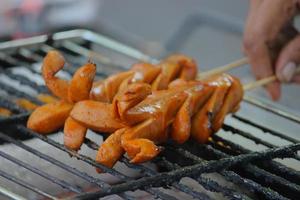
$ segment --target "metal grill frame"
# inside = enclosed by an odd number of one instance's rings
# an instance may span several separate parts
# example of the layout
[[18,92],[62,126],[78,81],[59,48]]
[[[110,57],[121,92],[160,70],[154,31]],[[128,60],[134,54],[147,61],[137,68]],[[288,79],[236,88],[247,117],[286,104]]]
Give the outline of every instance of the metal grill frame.
[[[45,136],[40,135],[28,129],[23,125],[30,114],[8,100],[0,98],[0,106],[8,108],[14,112],[13,116],[6,118],[0,118],[0,128],[9,126],[21,133],[28,136],[37,138],[59,149],[88,164],[98,168],[119,178],[121,182],[115,185],[110,185],[99,179],[82,172],[28,146],[7,133],[0,132],[0,139],[11,143],[72,174],[77,176],[99,188],[99,192],[84,193],[82,189],[48,174],[1,151],[0,156],[29,170],[74,193],[71,198],[84,199],[96,198],[112,194],[116,194],[125,199],[134,199],[126,191],[142,189],[155,197],[162,199],[177,199],[155,187],[168,187],[178,190],[198,199],[211,199],[206,194],[194,190],[178,181],[183,177],[191,177],[207,190],[220,193],[224,196],[231,199],[249,199],[247,195],[233,190],[200,175],[203,173],[218,172],[227,180],[248,189],[260,197],[268,199],[280,199],[293,198],[300,194],[299,182],[300,178],[300,173],[274,161],[261,161],[276,158],[285,158],[289,157],[299,160],[299,156],[295,153],[300,149],[300,142],[294,139],[237,115],[232,115],[236,119],[292,143],[286,147],[277,147],[252,135],[229,125],[224,123],[223,130],[238,134],[257,143],[272,149],[260,152],[252,152],[238,145],[216,135],[208,145],[199,145],[190,140],[186,145],[179,146],[169,143],[165,144],[166,148],[162,155],[153,161],[158,165],[162,165],[167,168],[167,172],[159,173],[144,166],[131,164],[125,156],[120,161],[129,167],[144,172],[145,178],[133,179],[113,169],[109,169],[97,163],[92,159],[86,156],[67,149],[61,144]],[[137,60],[154,63],[159,61],[135,49],[101,35],[85,30],[74,30],[65,32],[56,33],[50,36],[45,35],[21,40],[7,42],[0,44],[0,59],[4,58],[9,64],[17,66],[29,66],[28,62],[21,62],[5,51],[22,51],[23,56],[29,55],[36,61],[41,61],[42,56],[28,51],[27,47],[34,45],[41,45],[41,50],[45,53],[50,49],[54,48],[49,41],[64,42],[64,47],[71,49],[76,53],[84,57],[92,57],[103,64],[119,67],[117,63],[71,41],[76,38],[81,38]],[[47,198],[54,199],[57,198],[5,172],[0,170],[1,176]],[[0,71],[13,79],[17,80],[21,83],[33,87],[36,91],[46,93],[47,89],[43,86],[39,86],[32,81],[21,76],[11,73],[8,68]],[[275,110],[256,100],[251,99],[250,103],[298,123],[300,122],[298,117],[282,111]],[[0,87],[9,93],[19,97],[24,97],[38,104],[42,104],[36,98],[13,88],[0,82]],[[172,149],[183,159],[189,160],[191,164],[185,165],[172,161],[168,149]],[[98,145],[86,138],[85,144],[93,149],[97,149]],[[19,197],[1,188],[1,192],[13,198]],[[230,150],[218,144],[218,140],[230,147]],[[233,168],[238,164],[243,164],[243,170]],[[272,181],[271,188],[264,187],[270,179]],[[70,67],[68,73],[73,73],[76,69]],[[283,188],[283,193],[278,193],[278,187]],[[208,154],[211,156],[204,159],[202,154]],[[99,73],[99,77],[107,75]]]

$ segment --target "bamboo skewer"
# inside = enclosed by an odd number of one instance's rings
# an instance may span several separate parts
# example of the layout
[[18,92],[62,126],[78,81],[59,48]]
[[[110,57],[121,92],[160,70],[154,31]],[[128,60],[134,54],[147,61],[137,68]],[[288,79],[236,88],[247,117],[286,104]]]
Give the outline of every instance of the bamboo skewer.
[[205,77],[211,76],[213,75],[222,73],[232,69],[238,67],[242,66],[248,63],[248,59],[245,57],[243,58],[242,58],[226,65],[214,68],[214,69],[201,73],[200,72],[197,76],[197,79],[201,79]]
[[[275,75],[268,77],[251,83],[249,83],[244,85],[243,88],[245,91],[253,89],[257,87],[263,86],[276,80],[277,80],[277,77]],[[295,73],[297,74],[300,73],[300,67],[299,65],[296,69]]]
[[277,77],[275,75],[262,79],[256,81],[243,85],[243,90],[245,91],[253,89],[257,87],[266,85],[267,84],[277,80]]
[[[197,76],[197,79],[200,80],[206,77],[222,73],[235,68],[248,64],[248,59],[245,57],[240,59],[226,65],[218,67],[208,71],[201,73],[200,72]],[[251,83],[249,83],[244,85],[243,88],[245,91],[253,89],[258,87],[263,86],[267,84],[277,80],[277,77],[274,75]],[[300,73],[300,65],[299,65],[296,70],[296,74]]]

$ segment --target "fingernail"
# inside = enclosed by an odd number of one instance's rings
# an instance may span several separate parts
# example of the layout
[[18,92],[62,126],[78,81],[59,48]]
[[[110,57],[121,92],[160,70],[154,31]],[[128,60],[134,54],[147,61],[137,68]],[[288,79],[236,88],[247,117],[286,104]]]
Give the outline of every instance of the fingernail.
[[296,68],[296,64],[294,62],[291,62],[287,63],[281,71],[281,78],[282,80],[280,81],[289,82],[290,82],[294,75]]

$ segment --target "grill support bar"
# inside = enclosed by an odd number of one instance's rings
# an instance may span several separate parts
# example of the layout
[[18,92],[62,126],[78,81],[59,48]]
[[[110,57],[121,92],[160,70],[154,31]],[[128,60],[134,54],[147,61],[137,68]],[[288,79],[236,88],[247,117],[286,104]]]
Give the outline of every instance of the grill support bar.
[[[86,156],[79,154],[78,153],[65,148],[64,146],[58,143],[51,139],[36,133],[32,131],[21,125],[17,125],[17,129],[23,133],[33,136],[34,136],[51,145],[58,148],[59,149],[70,154],[70,155],[75,157],[91,165],[91,166],[99,168],[105,172],[107,172],[121,179],[122,180],[131,180],[133,179],[119,172],[102,165],[96,162],[90,158]],[[164,199],[177,199],[169,195],[165,194],[160,191],[156,189],[147,189],[148,192],[154,195],[160,195],[158,196]]]
[[[36,187],[17,178],[1,170],[0,171],[0,176],[1,176],[7,179],[24,187],[28,189],[45,197],[52,199],[56,199],[57,198],[49,194],[42,191]],[[1,192],[1,188],[0,190]]]
[[271,134],[283,139],[284,139],[293,143],[300,143],[300,141],[296,139],[280,133],[276,131],[272,130],[268,128],[258,124],[235,114],[234,113],[233,118],[234,118],[244,123],[248,124],[257,128],[263,131],[263,132],[267,132],[271,133]]
[[83,192],[82,191],[79,187],[75,186],[72,185],[62,180],[56,178],[45,172],[41,171],[38,169],[26,163],[7,154],[2,151],[0,151],[0,156],[12,162],[29,170],[34,173],[35,173],[48,180],[61,186],[62,187],[74,192],[79,193]]
[[[243,170],[248,173],[257,178],[263,178],[266,185],[267,184],[268,185],[272,183],[273,186],[276,186],[281,193],[285,192],[285,195],[291,196],[295,197],[300,195],[300,186],[283,178],[279,176],[277,176],[263,169],[259,168],[254,165],[250,164],[244,167],[243,166]],[[212,152],[219,158],[222,158],[228,156],[228,155],[223,152],[211,147],[211,146],[204,147],[208,149]],[[222,140],[224,143],[229,144],[226,140]],[[245,155],[247,154],[243,154],[241,155]],[[271,161],[272,162],[267,162],[269,163],[273,162]]]
[[103,181],[90,176],[87,174],[65,164],[60,161],[57,160],[30,147],[18,141],[13,139],[14,138],[9,137],[4,134],[0,132],[0,138],[5,140],[16,145],[17,146],[47,161],[67,171],[72,174],[82,178],[83,179],[91,183],[97,184],[99,186],[104,189],[107,189],[111,186],[109,185]]
[[187,177],[198,175],[205,172],[213,172],[225,169],[229,167],[233,166],[237,164],[247,163],[259,159],[271,159],[276,157],[280,157],[293,156],[294,152],[300,149],[300,144],[291,145],[274,149],[270,149],[260,152],[256,152],[250,153],[228,158],[224,158],[216,161],[210,161],[183,168],[184,170],[179,169],[171,172],[163,173],[151,177],[147,177],[136,180],[133,180],[126,183],[120,184],[113,186],[111,190],[95,192],[93,193],[84,193],[76,196],[76,199],[86,199],[102,197],[107,195],[120,193],[120,192],[129,190],[133,190],[150,187],[160,186],[163,184],[167,185],[183,177],[189,176]]
[[[199,199],[210,199],[206,194],[194,191],[194,190],[187,186],[183,184],[179,183],[173,183],[172,186],[177,189],[190,195],[194,198]],[[158,173],[142,165],[130,163],[128,159],[124,157],[122,157],[121,160],[126,166],[145,172],[148,176],[152,176],[158,174]],[[92,149],[97,150],[98,150],[99,146],[97,144],[90,140],[86,138],[85,140],[85,144]]]
[[[230,181],[238,185],[241,185],[248,189],[253,191],[258,192],[264,196],[264,198],[269,199],[286,199],[286,198],[280,195],[275,191],[271,189],[267,189],[259,184],[249,179],[242,178],[241,176],[236,173],[232,171],[231,171],[224,170],[219,172],[220,174],[224,176],[226,180]],[[204,160],[186,150],[182,149],[178,149],[176,148],[170,147],[173,151],[180,154],[185,156],[185,157],[190,159],[194,161],[194,163],[199,163],[204,161]],[[214,155],[220,157],[218,158],[223,158],[228,157],[228,155],[213,148],[207,147],[202,147],[209,151],[213,152]],[[248,166],[243,166],[246,167]]]
[[[234,134],[238,134],[248,139],[249,139],[258,144],[261,144],[269,148],[274,148],[279,147],[268,142],[256,137],[249,133],[233,127],[230,125],[224,123],[222,127],[223,130],[232,132]],[[295,159],[300,161],[300,159],[298,155],[295,155],[294,158]]]

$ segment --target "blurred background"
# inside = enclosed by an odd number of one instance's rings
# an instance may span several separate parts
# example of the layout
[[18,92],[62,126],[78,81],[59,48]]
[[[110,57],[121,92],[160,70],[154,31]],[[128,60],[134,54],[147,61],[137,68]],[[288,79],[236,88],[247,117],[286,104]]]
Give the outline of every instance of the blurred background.
[[[182,52],[195,58],[199,64],[201,72],[233,61],[242,58],[241,45],[244,22],[246,18],[248,7],[248,1],[234,0],[221,1],[217,0],[145,0],[67,0],[0,0],[0,40],[2,41],[32,36],[42,34],[48,34],[59,31],[77,28],[83,28],[92,30],[118,40],[124,43],[139,49],[145,53],[157,58],[163,57],[170,52]],[[295,99],[299,99],[299,87],[292,85],[284,87],[283,97],[280,102],[275,104],[268,99],[263,89],[258,89],[249,93],[274,106],[280,106],[293,113],[300,114],[300,106]],[[240,77],[244,83],[254,81],[248,67],[243,67],[230,72]]]
[[[222,25],[230,25],[237,26],[235,32],[242,32],[243,24],[246,14],[248,5],[248,1],[230,0],[225,2],[221,2],[217,0],[189,0],[185,1],[175,0],[154,0],[150,1],[144,0],[110,0],[108,1],[100,0],[1,0],[0,16],[0,34],[1,40],[7,40],[47,33],[79,27],[92,29],[98,32],[105,33],[122,40],[133,45],[138,45],[143,42],[140,47],[150,51],[153,49],[156,51],[166,47],[171,48],[176,47],[170,43],[172,38],[181,31],[180,29],[185,28],[187,32],[191,33],[198,28],[222,28],[218,31],[230,31],[230,28],[222,27]],[[220,20],[218,25],[212,23],[212,18],[216,18]]]

